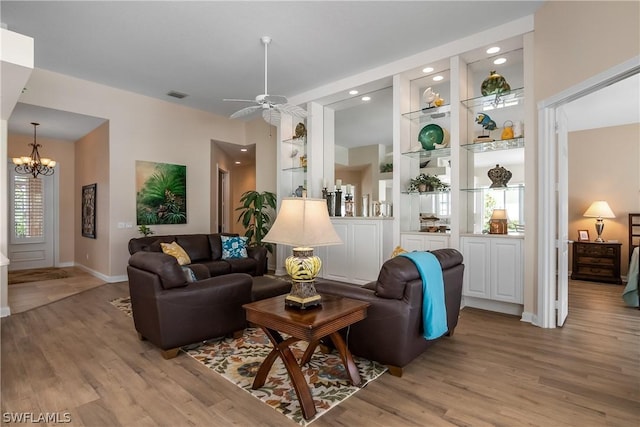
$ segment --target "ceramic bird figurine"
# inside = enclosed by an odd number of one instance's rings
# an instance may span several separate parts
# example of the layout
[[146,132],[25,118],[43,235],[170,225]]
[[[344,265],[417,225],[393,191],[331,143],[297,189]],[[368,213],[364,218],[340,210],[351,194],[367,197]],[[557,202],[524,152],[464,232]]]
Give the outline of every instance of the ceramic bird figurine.
[[429,108],[431,108],[432,104],[437,97],[438,95],[434,92],[433,91],[431,87],[428,87],[423,93],[423,101],[427,104]]
[[491,130],[495,130],[497,127],[496,122],[494,121],[486,114],[480,113],[477,117],[476,122],[481,125],[485,129],[491,131]]

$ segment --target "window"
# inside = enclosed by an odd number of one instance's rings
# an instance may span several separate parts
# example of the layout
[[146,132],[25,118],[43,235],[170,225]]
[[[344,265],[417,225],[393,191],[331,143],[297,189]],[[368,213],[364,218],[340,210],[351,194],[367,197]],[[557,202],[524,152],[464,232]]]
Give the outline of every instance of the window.
[[12,240],[15,242],[31,242],[44,240],[44,209],[45,205],[43,183],[41,179],[23,175],[15,175],[12,182],[13,190],[13,227]]

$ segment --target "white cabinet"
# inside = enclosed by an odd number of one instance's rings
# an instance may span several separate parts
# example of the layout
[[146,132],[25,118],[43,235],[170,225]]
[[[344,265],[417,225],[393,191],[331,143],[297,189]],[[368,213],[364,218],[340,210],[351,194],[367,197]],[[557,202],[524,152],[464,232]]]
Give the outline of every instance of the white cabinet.
[[450,236],[443,233],[401,233],[400,246],[407,251],[429,251],[437,249],[441,249],[450,247]]
[[463,286],[463,294],[465,298],[465,305],[511,314],[520,315],[522,311],[524,278],[522,269],[523,261],[522,239],[517,237],[465,236],[460,239],[465,266]]
[[343,241],[342,245],[329,246],[318,249],[323,265],[319,276],[327,279],[340,281],[362,285],[377,279],[381,267],[385,260],[389,258],[393,250],[392,245],[392,220],[388,219],[342,218],[332,218],[332,222],[337,233]]

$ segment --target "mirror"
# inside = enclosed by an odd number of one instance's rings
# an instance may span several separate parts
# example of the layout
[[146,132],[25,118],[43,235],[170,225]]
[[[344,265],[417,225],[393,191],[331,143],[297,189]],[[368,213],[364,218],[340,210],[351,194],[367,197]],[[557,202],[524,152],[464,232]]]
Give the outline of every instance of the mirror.
[[378,211],[380,216],[390,216],[390,210],[383,204],[381,211],[377,203],[390,203],[392,199],[391,189],[392,185],[392,156],[393,134],[392,111],[393,103],[391,87],[355,95],[348,99],[324,106],[334,112],[334,159],[326,159],[334,163],[336,182],[342,184],[344,196],[351,190],[355,207],[355,216],[374,216]]

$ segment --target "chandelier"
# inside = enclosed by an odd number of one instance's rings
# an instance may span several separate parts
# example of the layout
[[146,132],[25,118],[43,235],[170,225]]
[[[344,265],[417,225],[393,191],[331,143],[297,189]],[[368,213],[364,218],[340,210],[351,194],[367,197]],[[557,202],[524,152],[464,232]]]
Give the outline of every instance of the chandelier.
[[15,171],[20,174],[31,174],[36,179],[38,175],[49,176],[53,174],[56,163],[54,160],[47,158],[41,158],[37,148],[42,146],[36,142],[36,129],[39,123],[31,122],[34,127],[34,138],[33,143],[28,144],[33,147],[30,156],[17,157],[12,159],[12,160],[15,165]]

